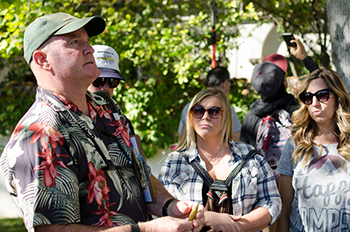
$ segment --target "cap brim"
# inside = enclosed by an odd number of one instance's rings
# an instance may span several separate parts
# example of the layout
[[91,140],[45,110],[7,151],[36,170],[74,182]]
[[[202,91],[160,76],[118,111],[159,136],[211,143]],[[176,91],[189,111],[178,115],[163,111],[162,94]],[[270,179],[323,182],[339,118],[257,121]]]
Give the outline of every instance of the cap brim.
[[106,26],[105,20],[101,17],[97,16],[93,16],[93,17],[84,18],[76,20],[67,24],[60,29],[56,32],[55,31],[54,35],[60,35],[70,33],[75,31],[83,27],[86,31],[89,37],[92,37],[99,34],[103,32]]
[[125,81],[125,79],[121,74],[119,71],[112,69],[108,69],[100,68],[101,73],[99,77],[112,78],[120,79],[121,80]]

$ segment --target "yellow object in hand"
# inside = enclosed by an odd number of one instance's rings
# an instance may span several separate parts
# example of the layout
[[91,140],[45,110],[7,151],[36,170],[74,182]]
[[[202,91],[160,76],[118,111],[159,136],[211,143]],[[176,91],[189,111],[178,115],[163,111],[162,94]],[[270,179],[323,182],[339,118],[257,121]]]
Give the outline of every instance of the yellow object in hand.
[[189,221],[192,221],[195,217],[196,216],[199,204],[198,202],[197,204],[191,211],[189,215]]

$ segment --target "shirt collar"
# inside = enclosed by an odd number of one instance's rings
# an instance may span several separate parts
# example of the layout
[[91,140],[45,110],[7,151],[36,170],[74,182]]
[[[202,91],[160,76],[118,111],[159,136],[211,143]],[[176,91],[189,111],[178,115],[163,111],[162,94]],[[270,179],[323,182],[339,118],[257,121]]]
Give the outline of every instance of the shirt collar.
[[[40,98],[48,105],[56,111],[63,111],[70,110],[79,115],[83,114],[81,110],[71,101],[62,95],[56,93],[48,90],[43,89],[42,87],[38,86],[37,89],[37,94],[39,98]],[[88,103],[90,114],[92,114],[92,109],[95,108],[95,110],[98,106],[92,94],[88,91],[86,93],[86,99]],[[107,104],[106,102],[102,100],[101,105]]]

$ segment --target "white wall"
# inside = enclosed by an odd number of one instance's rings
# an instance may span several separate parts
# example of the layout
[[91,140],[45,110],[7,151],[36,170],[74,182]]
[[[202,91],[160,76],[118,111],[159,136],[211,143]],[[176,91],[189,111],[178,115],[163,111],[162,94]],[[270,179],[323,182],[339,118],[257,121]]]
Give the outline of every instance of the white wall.
[[159,149],[157,153],[157,154],[152,157],[153,158],[148,158],[147,161],[148,165],[151,167],[152,173],[157,179],[161,167],[166,157],[170,152],[170,148],[168,149],[163,149],[165,150]]
[[238,49],[234,49],[228,52],[227,52],[230,62],[228,69],[232,78],[245,78],[250,79],[255,65],[259,63],[269,54],[276,53],[287,56],[287,48],[284,43],[281,34],[276,32],[277,28],[276,25],[272,23],[269,24],[265,24],[258,26],[255,24],[245,24],[239,27],[240,37],[236,39],[237,41]]

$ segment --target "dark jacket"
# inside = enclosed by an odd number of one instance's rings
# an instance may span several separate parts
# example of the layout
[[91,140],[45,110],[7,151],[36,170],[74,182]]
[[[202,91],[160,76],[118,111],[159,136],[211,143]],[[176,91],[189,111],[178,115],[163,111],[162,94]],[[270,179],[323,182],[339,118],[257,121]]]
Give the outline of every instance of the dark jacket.
[[265,115],[271,114],[274,110],[279,109],[283,109],[287,111],[290,115],[300,106],[292,94],[284,93],[279,99],[273,102],[269,102],[261,100],[262,99],[256,100],[252,105],[251,103],[250,109],[245,116],[242,124],[240,140],[241,141],[255,146],[257,133],[260,121]]
[[311,57],[307,56],[302,62],[305,67],[307,68],[310,73],[317,69],[319,69],[319,66],[313,61]]
[[[250,144],[254,146],[256,145],[256,138],[259,125],[261,118],[267,115],[272,113],[275,109],[285,109],[291,115],[299,106],[297,101],[292,94],[285,93],[285,90],[280,90],[273,98],[278,100],[273,101],[269,101],[257,100],[250,106],[250,109],[245,116],[242,125],[241,132],[240,141]],[[307,56],[302,62],[307,69],[310,73],[315,70],[319,68],[317,64],[313,61],[311,57]]]

